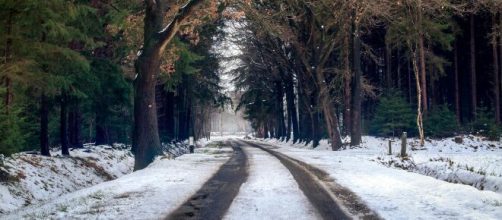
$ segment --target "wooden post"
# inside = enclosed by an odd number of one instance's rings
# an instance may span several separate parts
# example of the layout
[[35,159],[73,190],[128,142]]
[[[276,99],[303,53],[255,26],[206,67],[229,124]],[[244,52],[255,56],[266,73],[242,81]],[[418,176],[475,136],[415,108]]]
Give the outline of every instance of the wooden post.
[[189,138],[189,151],[192,155],[194,152],[194,147],[195,149],[194,142],[194,138],[195,137],[191,136]]
[[406,152],[407,144],[407,132],[403,132],[402,136],[401,137],[401,157],[405,157],[407,156]]
[[388,144],[388,155],[392,155],[392,140],[389,139]]

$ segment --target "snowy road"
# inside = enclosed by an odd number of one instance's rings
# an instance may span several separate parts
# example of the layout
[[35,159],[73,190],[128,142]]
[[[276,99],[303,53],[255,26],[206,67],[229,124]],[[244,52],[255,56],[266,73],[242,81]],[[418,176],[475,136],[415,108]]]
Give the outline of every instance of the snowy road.
[[[187,201],[175,211],[169,215],[168,219],[315,219],[350,219],[355,216],[367,219],[377,219],[378,217],[363,204],[354,199],[355,197],[348,191],[339,187],[333,187],[333,180],[324,178],[324,173],[299,161],[296,161],[265,146],[249,142],[233,140],[224,142],[235,150],[231,159]],[[344,195],[342,199],[334,195]]]

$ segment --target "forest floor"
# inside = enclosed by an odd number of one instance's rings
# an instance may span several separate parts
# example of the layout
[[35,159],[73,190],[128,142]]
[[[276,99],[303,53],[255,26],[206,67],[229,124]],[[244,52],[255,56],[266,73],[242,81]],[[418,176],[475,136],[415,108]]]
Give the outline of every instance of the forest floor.
[[[454,143],[453,139],[429,140],[425,146],[419,148],[414,139],[410,139],[409,159],[403,160],[394,153],[388,156],[387,139],[364,137],[362,146],[334,152],[329,150],[329,146],[325,140],[314,150],[309,145],[288,143],[275,140],[248,140],[231,137],[221,137],[198,148],[194,154],[186,154],[177,158],[161,157],[147,168],[116,179],[60,196],[43,203],[31,205],[0,216],[1,219],[157,219],[161,218],[180,219],[325,219],[334,216],[341,219],[358,217],[368,219],[502,219],[502,194],[501,190],[502,160],[502,145],[498,142],[485,141],[478,137],[466,136],[461,144]],[[396,149],[400,143],[393,142]]]

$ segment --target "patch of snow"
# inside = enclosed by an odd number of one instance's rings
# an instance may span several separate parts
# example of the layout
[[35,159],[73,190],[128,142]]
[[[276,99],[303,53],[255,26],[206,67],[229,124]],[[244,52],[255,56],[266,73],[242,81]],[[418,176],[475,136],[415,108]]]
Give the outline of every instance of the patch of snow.
[[4,164],[0,166],[0,206],[0,213],[5,213],[27,205],[34,204],[51,199],[52,198],[106,181],[114,179],[131,172],[134,163],[132,155],[128,149],[105,146],[87,146],[83,148],[70,150],[71,157],[63,157],[59,151],[51,151],[52,157],[47,157],[36,154],[28,153],[19,153],[5,159]]

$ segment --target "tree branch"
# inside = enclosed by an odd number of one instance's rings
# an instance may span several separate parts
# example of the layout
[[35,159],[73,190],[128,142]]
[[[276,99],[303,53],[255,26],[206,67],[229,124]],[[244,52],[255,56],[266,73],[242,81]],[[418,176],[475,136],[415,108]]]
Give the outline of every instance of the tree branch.
[[184,20],[192,13],[196,6],[203,2],[205,0],[189,0],[184,6],[180,8],[178,12],[173,19],[163,30],[158,33],[158,37],[159,41],[158,40],[159,48],[159,52],[162,53],[167,45],[172,39],[175,36],[179,29],[181,23]]

